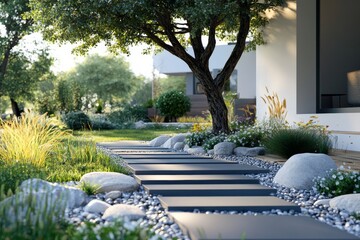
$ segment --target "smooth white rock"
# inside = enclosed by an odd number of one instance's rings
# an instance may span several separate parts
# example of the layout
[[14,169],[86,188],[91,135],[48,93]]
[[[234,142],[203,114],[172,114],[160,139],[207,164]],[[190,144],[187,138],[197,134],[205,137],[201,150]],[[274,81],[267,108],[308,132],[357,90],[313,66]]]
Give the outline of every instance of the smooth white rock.
[[185,145],[185,143],[183,142],[178,142],[174,144],[173,149],[179,151],[184,149]]
[[208,154],[213,155],[214,155],[214,149],[211,149],[207,151]]
[[304,153],[302,154],[297,154],[288,159],[282,167],[278,171],[274,178],[274,182],[286,187],[290,188],[301,189],[312,189],[313,185],[314,185],[313,180],[316,177],[326,177],[329,171],[338,168],[332,158],[325,154],[309,153]]
[[343,209],[351,213],[355,212],[360,213],[360,195],[359,193],[357,194],[348,194],[335,197],[334,198],[330,200],[330,207],[334,208]]
[[97,186],[98,190],[96,191],[100,193],[115,191],[119,191],[126,192],[134,191],[138,189],[139,185],[134,178],[124,174],[115,172],[93,172],[85,174],[81,177],[80,182],[85,182],[92,185]]
[[141,129],[146,128],[146,123],[145,125],[144,121],[139,121],[135,122],[135,129]]
[[84,211],[91,213],[104,213],[106,209],[110,207],[111,205],[103,201],[97,199],[93,199],[84,207]]
[[145,217],[145,213],[139,208],[135,206],[131,205],[121,204],[117,204],[112,206],[107,209],[106,210],[103,215],[102,218],[109,221],[118,219],[119,218],[126,218],[130,220],[137,220],[137,219]]
[[327,206],[331,205],[329,204],[331,199],[322,199],[318,200],[313,204],[314,206],[323,205],[329,205]]
[[112,191],[105,194],[105,199],[111,198],[109,199],[115,199],[121,197],[122,193],[121,191]]
[[190,148],[188,144],[185,144],[184,148],[183,149],[186,153],[189,148]]
[[230,142],[223,142],[216,144],[214,147],[214,154],[217,155],[232,155],[233,151],[236,146],[234,143]]
[[159,147],[165,143],[165,142],[171,137],[166,135],[162,135],[158,137],[157,137],[149,142],[149,145],[155,147]]
[[195,146],[193,147],[192,147],[188,149],[187,150],[188,153],[193,154],[202,154],[206,153],[206,152],[203,147]]
[[178,134],[168,139],[161,147],[168,148],[173,148],[176,143],[180,142],[184,142],[185,140],[186,134]]

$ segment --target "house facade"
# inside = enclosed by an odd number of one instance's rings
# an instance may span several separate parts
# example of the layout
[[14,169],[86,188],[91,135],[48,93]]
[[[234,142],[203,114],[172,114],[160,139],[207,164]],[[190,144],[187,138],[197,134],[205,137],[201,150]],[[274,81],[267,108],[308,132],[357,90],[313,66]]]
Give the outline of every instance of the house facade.
[[360,7],[360,1],[354,0],[299,0],[295,1],[288,1],[288,6],[277,14],[273,14],[273,19],[266,29],[267,44],[257,48],[256,55],[256,81],[257,113],[258,119],[266,116],[266,106],[260,99],[266,92],[265,87],[275,92],[282,98],[286,98],[288,112],[287,119],[290,123],[296,121],[308,121],[311,116],[317,116],[320,124],[328,125],[334,138],[335,148],[339,149],[360,151],[360,87],[360,79],[357,71],[360,70],[360,32],[356,27],[360,22],[360,16],[357,11]]

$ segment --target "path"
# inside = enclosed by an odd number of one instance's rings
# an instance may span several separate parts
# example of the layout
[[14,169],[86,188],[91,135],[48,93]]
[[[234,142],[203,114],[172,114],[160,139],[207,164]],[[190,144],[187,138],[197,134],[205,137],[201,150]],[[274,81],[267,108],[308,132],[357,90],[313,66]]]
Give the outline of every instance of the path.
[[300,212],[300,206],[272,196],[276,194],[276,190],[271,188],[260,185],[258,180],[246,176],[243,174],[255,174],[268,172],[268,170],[252,166],[239,164],[232,162],[217,160],[206,157],[199,157],[184,153],[172,152],[168,149],[148,147],[146,143],[136,142],[119,142],[117,143],[103,143],[99,145],[109,149],[114,153],[120,155],[127,163],[137,181],[142,184],[145,190],[150,194],[157,195],[163,207],[168,211],[169,215],[192,240],[209,239],[244,239],[248,240],[279,239],[336,240],[358,239],[357,237],[308,217],[298,216],[275,216],[261,215],[253,216],[222,214],[213,214],[193,213],[194,210],[205,211],[246,211],[259,212],[277,209],[284,211],[291,211]]

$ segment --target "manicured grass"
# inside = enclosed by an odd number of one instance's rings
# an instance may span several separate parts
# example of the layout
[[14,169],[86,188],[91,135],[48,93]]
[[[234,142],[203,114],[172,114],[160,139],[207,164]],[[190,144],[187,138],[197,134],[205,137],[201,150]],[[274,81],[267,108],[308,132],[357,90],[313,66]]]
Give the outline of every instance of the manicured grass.
[[96,142],[102,142],[123,141],[135,140],[142,141],[148,141],[153,139],[161,135],[172,135],[180,133],[186,133],[189,129],[177,129],[174,128],[170,129],[128,129],[112,130],[90,131],[78,131],[74,132],[74,135],[83,137],[88,138]]

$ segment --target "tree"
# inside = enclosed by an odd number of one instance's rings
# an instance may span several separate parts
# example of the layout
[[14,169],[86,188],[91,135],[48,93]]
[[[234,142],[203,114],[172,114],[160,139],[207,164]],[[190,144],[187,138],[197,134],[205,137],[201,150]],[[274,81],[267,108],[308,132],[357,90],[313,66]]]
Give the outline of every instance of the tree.
[[39,82],[48,78],[52,75],[50,68],[53,62],[46,50],[42,50],[35,56],[31,56],[37,60],[32,61],[21,52],[13,52],[9,61],[6,73],[3,79],[3,86],[2,91],[4,95],[9,97],[11,102],[12,109],[14,114],[19,117],[21,114],[21,109],[19,106],[19,101],[29,101],[34,100],[36,90]]
[[[21,39],[32,31],[33,19],[29,17],[25,18],[25,14],[27,14],[30,10],[28,5],[29,1],[27,0],[0,0],[0,96],[1,96],[3,87],[3,83],[4,79],[11,56],[13,50],[19,43]],[[2,33],[1,28],[4,28]]]
[[[226,80],[229,78],[246,47],[246,41],[250,38],[249,48],[253,48],[258,44],[263,43],[261,30],[268,22],[265,12],[284,4],[285,0],[156,0],[90,1],[84,1],[80,3],[78,1],[30,0],[33,9],[32,16],[44,25],[43,31],[47,39],[83,43],[78,47],[78,52],[83,52],[102,41],[106,42],[112,49],[119,49],[127,53],[130,46],[142,43],[159,46],[181,59],[186,63],[203,86],[208,101],[213,123],[213,132],[221,131],[225,132],[229,131],[226,106],[222,94]],[[209,67],[209,60],[215,48],[217,39],[230,41],[234,42],[234,48],[224,66],[217,76],[212,77]],[[186,51],[186,47],[191,45],[194,52],[193,56]]]

